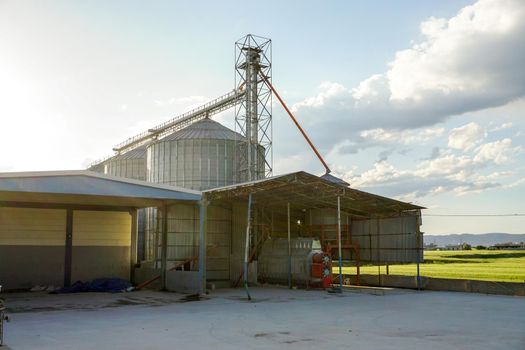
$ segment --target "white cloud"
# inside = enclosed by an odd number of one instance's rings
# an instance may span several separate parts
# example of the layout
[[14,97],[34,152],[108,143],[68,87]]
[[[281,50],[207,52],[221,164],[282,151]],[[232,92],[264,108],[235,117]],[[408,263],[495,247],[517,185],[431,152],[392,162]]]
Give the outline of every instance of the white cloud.
[[508,170],[491,171],[486,175],[482,174],[494,167],[501,166],[510,161],[510,155],[524,151],[521,147],[512,147],[512,139],[506,139],[490,142],[480,145],[469,154],[456,155],[450,150],[431,159],[423,160],[413,168],[401,169],[384,160],[376,162],[373,167],[357,175],[355,167],[346,172],[341,167],[334,171],[354,187],[380,192],[385,195],[391,195],[403,200],[416,200],[422,197],[450,192],[460,195],[474,192],[478,193],[489,189],[502,188],[520,185],[523,181],[513,180],[519,172]]
[[349,133],[370,129],[403,129],[418,128],[439,123],[455,115],[504,105],[525,95],[525,71],[522,67],[525,60],[525,11],[525,2],[518,0],[480,0],[473,5],[465,7],[455,16],[449,19],[431,18],[421,23],[422,40],[408,49],[397,51],[386,72],[373,75],[353,88],[348,88],[336,82],[323,82],[317,94],[294,105],[293,109],[305,122],[323,149],[349,137]]
[[498,126],[493,128],[489,131],[494,132],[495,132],[508,129],[513,127],[513,123],[509,122],[505,123],[504,123]]
[[[495,63],[485,57],[475,57],[480,53],[490,54],[497,59],[508,60],[489,50],[488,45],[495,44],[501,47],[497,42],[501,40],[505,41],[517,31],[521,32],[523,28],[521,24],[524,10],[522,1],[481,0],[470,6],[465,7],[454,17],[449,20],[443,19],[430,18],[421,24],[421,32],[427,39],[409,49],[397,52],[395,60],[391,64],[387,74],[390,87],[392,100],[420,100],[426,98],[429,93],[439,93],[446,96],[456,92],[470,94],[471,89],[478,93],[482,93],[482,89],[491,88],[490,82],[505,83],[486,69]],[[507,50],[513,48],[505,46]],[[472,63],[467,65],[470,59]]]
[[501,164],[505,163],[509,161],[508,153],[511,151],[512,141],[509,137],[504,139],[484,144],[478,147],[476,156],[474,157],[474,161],[479,162],[484,162],[488,161],[493,160],[495,164]]
[[[420,145],[427,143],[443,135],[445,129],[442,127],[427,128],[410,130],[388,129],[378,128],[361,131],[350,140],[348,139],[336,144],[330,153],[334,155],[341,154],[351,154],[356,153],[361,150],[373,147],[382,147],[387,149],[381,153],[381,158],[385,159],[397,149],[401,146]],[[404,151],[408,150],[405,147]]]
[[403,144],[407,145],[419,142],[426,142],[442,135],[444,131],[444,128],[440,127],[438,128],[427,128],[419,130],[387,130],[380,128],[367,130],[360,132],[360,136],[365,140],[369,140],[377,143],[396,144]]
[[457,128],[452,129],[449,133],[449,137],[448,146],[455,149],[465,150],[469,150],[473,148],[481,141],[487,136],[487,132],[480,126],[476,123],[473,122]]

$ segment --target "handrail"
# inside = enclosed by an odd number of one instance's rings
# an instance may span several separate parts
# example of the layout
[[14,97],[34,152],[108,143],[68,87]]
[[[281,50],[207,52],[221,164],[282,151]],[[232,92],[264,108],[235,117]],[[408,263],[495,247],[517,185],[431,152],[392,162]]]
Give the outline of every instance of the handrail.
[[114,147],[113,150],[119,153],[140,145],[148,141],[159,137],[177,128],[177,126],[182,125],[186,122],[193,121],[207,117],[232,107],[238,103],[244,95],[246,91],[238,90],[234,90],[230,92],[204,104],[192,110],[177,116],[146,131],[132,137]]

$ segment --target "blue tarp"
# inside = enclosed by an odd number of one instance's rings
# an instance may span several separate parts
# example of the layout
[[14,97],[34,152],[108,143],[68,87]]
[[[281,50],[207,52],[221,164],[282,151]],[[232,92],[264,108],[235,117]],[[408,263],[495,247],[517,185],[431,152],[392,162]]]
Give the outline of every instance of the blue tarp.
[[118,278],[99,278],[92,281],[84,282],[78,281],[73,284],[69,287],[64,287],[51,293],[53,294],[64,293],[95,292],[108,292],[113,293],[124,292],[128,290],[132,286],[130,282],[126,280]]

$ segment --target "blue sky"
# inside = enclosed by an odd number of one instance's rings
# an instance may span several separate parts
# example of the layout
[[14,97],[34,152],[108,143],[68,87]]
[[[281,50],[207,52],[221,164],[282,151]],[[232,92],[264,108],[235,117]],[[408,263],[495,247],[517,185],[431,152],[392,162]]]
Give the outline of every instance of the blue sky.
[[[447,1],[306,1],[272,2],[256,5],[244,2],[120,1],[20,1],[0,0],[0,171],[67,169],[83,168],[95,159],[109,154],[112,146],[137,133],[234,88],[234,41],[250,32],[273,39],[273,81],[337,174],[360,189],[428,206],[427,214],[497,214],[524,213],[525,181],[525,71],[522,66],[525,61],[525,3],[517,0]],[[274,108],[274,173],[303,170],[319,174],[323,169],[277,104]],[[428,233],[524,232],[525,217],[448,217],[424,216],[423,230]],[[233,112],[224,112],[217,120],[233,127]]]

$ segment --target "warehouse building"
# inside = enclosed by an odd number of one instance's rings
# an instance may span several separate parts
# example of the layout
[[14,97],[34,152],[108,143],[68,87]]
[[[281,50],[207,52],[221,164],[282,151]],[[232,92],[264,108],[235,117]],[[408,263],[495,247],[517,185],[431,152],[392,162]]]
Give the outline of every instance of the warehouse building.
[[[339,241],[336,233],[341,232],[341,249],[344,259],[356,262],[412,262],[421,260],[422,239],[419,231],[421,207],[349,188],[345,185],[303,172],[299,172],[200,192],[83,171],[68,172],[6,173],[0,175],[0,278],[6,289],[30,288],[35,285],[69,285],[71,281],[92,279],[100,277],[118,277],[140,282],[159,276],[160,287],[183,292],[203,292],[205,288],[238,286],[247,265],[249,283],[268,282],[308,286],[311,278],[311,262],[308,257],[315,251],[330,251],[330,257],[337,258]],[[158,228],[151,239],[152,257],[141,261],[138,257],[137,209],[146,207],[158,208]],[[246,260],[246,248],[250,256]]]
[[178,203],[197,202],[201,197],[199,192],[109,176],[87,171],[60,171],[50,172],[0,173],[0,284],[6,289],[26,289],[38,285],[69,286],[72,281],[93,279],[99,277],[118,277],[131,280],[137,257],[137,210],[146,207],[162,207]]

